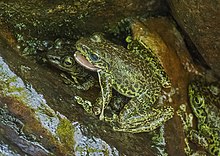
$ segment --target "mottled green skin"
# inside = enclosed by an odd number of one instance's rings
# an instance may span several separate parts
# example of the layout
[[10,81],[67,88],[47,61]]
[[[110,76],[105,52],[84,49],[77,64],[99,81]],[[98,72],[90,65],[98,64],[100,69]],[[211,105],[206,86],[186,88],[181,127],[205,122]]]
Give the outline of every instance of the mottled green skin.
[[50,64],[63,71],[69,73],[71,78],[69,78],[65,75],[64,74],[60,75],[64,78],[64,82],[67,84],[71,84],[71,86],[75,87],[75,88],[83,90],[87,90],[94,86],[94,82],[95,82],[94,78],[85,71],[85,68],[84,68],[77,63],[74,58],[74,54],[72,50],[71,51],[72,47],[70,44],[66,44],[68,45],[60,46],[61,47],[56,46],[47,51],[47,57],[46,55],[47,60]]
[[[198,144],[207,150],[210,154],[218,156],[220,156],[220,109],[215,106],[220,104],[220,89],[219,85],[212,83],[210,84],[202,80],[196,80],[198,81],[193,81],[189,86],[189,91],[188,91],[190,103],[193,113],[196,117],[198,122],[197,126],[197,130],[193,129],[193,125],[192,121],[193,117],[192,114],[189,115],[185,113],[183,116],[183,112],[185,112],[182,105],[182,110],[178,111],[184,124],[184,129],[187,135],[187,138],[192,141]],[[187,153],[192,153],[192,150],[191,150],[188,145]]]
[[120,131],[137,133],[140,132],[148,132],[153,130],[160,126],[173,116],[173,108],[171,107],[162,106],[157,109],[155,103],[160,95],[162,87],[170,87],[170,82],[158,60],[153,54],[138,42],[130,42],[128,50],[121,46],[115,44],[103,38],[101,34],[97,33],[88,38],[83,38],[76,42],[76,49],[93,65],[98,68],[97,73],[98,71],[99,80],[101,88],[101,93],[95,105],[96,107],[100,107],[101,111],[100,115],[100,119],[104,119],[104,109],[109,102],[112,96],[112,88],[124,95],[131,98],[131,99],[124,107],[115,119],[117,123],[114,127],[115,130]]

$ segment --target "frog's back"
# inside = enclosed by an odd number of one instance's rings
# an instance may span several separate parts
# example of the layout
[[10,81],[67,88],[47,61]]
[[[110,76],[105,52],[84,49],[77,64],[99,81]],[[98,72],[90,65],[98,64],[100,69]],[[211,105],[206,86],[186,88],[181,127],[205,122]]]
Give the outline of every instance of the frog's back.
[[[202,93],[205,97],[206,105],[206,112],[208,117],[207,119],[207,123],[211,126],[209,127],[216,128],[217,128],[219,132],[219,138],[220,136],[220,109],[216,106],[220,104],[220,93],[214,94],[211,92],[210,87],[210,85],[208,89],[204,89],[203,88]],[[218,88],[219,90],[220,92],[220,88]],[[215,87],[217,87],[216,85]]]
[[161,83],[160,79],[156,73],[155,71],[158,70],[157,66],[156,66],[151,62],[138,54],[130,51],[122,47],[116,47],[111,50],[111,58],[109,63],[111,66],[111,70],[110,70],[114,81],[113,83],[113,87],[118,91],[123,94],[130,97],[137,96],[144,92],[145,91],[150,88],[151,90],[161,88]]
[[95,57],[93,63],[94,64],[103,71],[111,75],[113,83],[113,87],[119,92],[126,96],[131,97],[138,96],[147,90],[151,91],[155,90],[159,90],[163,87],[168,84],[169,88],[170,82],[159,61],[155,56],[152,51],[149,51],[137,41],[133,41],[129,44],[130,46],[129,50],[121,46],[115,44],[105,39],[102,35],[98,34],[94,34],[92,37],[80,39],[76,44],[77,49],[83,51],[88,51],[89,58],[91,53]]
[[145,91],[150,88],[152,89],[156,88],[161,85],[160,84],[160,83],[156,77],[151,69],[147,69],[150,67],[147,64],[146,60],[144,60],[133,54],[130,54],[127,50],[125,51],[124,49],[123,53],[118,54],[113,63],[112,62],[111,73],[114,81],[113,85],[115,85],[113,87],[121,93],[125,95],[130,97],[137,96],[144,92]]

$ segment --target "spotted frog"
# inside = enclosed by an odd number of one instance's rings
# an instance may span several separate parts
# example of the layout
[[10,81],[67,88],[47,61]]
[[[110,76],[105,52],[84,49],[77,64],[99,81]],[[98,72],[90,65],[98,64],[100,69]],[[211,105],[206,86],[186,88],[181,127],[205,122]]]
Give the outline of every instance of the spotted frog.
[[104,112],[105,107],[109,104],[112,96],[112,87],[121,94],[132,99],[123,107],[123,108],[118,115],[115,115],[114,119],[115,123],[113,126],[114,130],[119,131],[136,133],[143,132],[148,132],[153,130],[160,126],[173,117],[173,108],[170,106],[158,106],[155,104],[160,96],[162,88],[171,88],[171,83],[159,61],[152,51],[142,45],[137,41],[131,41],[127,49],[122,46],[117,45],[105,39],[101,33],[94,33],[91,37],[79,39],[76,44],[77,51],[75,54],[75,58],[77,62],[88,69],[98,72],[99,81],[101,89],[100,96],[98,97],[94,106],[100,108],[99,118],[101,120],[105,119]]
[[65,79],[63,79],[66,84],[69,84],[74,87],[81,90],[87,90],[94,86],[95,81],[94,77],[89,74],[88,73],[85,69],[76,62],[74,58],[74,53],[72,49],[72,44],[65,44],[60,40],[58,41],[54,41],[57,42],[53,48],[51,48],[47,51],[47,55],[46,58],[49,63],[59,69],[71,75],[70,76],[70,77],[63,73],[60,75]]
[[[189,146],[188,139],[193,142],[200,145],[201,146],[208,151],[211,155],[220,156],[220,109],[216,106],[220,104],[220,86],[214,83],[209,83],[202,79],[198,79],[190,83],[188,90],[190,106],[191,106],[193,113],[193,114],[186,114],[186,105],[184,104],[183,103],[177,113],[180,116],[184,126],[184,130],[186,134],[187,138],[185,140],[187,146],[185,150],[187,155],[191,155],[193,153],[193,149],[192,151]],[[197,130],[193,129],[193,115],[194,114],[196,116],[197,120]]]

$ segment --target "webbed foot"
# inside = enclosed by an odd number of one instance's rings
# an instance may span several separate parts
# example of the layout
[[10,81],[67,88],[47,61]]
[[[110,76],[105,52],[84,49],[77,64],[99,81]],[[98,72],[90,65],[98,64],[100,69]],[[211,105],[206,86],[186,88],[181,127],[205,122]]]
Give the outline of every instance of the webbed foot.
[[119,126],[117,127],[113,127],[115,131],[119,131],[135,133],[145,132],[149,132],[154,130],[162,125],[167,121],[173,117],[174,113],[174,111],[172,107],[168,106],[162,106],[164,107],[156,108],[158,109],[153,108],[146,111],[145,112],[141,112],[134,114],[131,113],[128,118],[124,116],[120,115],[118,119]]

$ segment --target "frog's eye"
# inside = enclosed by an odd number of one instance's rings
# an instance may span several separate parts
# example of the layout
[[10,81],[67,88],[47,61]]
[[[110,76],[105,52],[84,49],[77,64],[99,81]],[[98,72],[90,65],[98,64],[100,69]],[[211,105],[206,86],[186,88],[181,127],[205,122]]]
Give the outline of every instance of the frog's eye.
[[69,67],[68,68],[73,66],[74,62],[73,63],[73,58],[69,56],[68,56],[64,58],[63,60],[63,64],[65,67]]
[[98,61],[99,59],[99,58],[96,54],[90,53],[89,52],[89,56],[92,61]]
[[95,42],[101,42],[102,38],[101,40],[101,35],[99,34],[94,34],[91,38],[92,41]]

